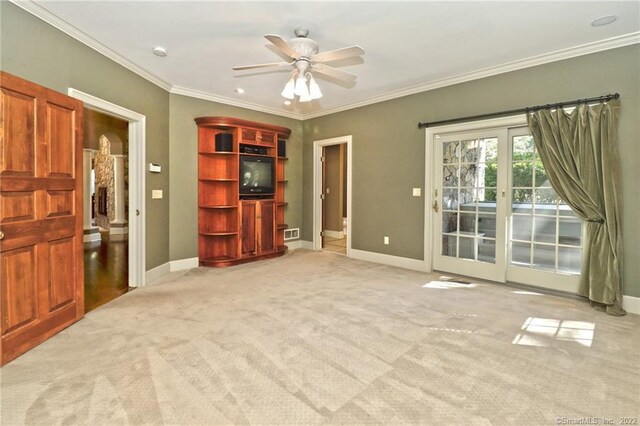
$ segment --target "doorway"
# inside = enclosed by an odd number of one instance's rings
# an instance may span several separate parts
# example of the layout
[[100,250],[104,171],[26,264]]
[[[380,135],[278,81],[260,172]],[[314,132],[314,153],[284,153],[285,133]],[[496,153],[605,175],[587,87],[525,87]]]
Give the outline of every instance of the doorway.
[[84,108],[84,153],[83,170],[85,186],[83,195],[84,211],[83,223],[84,227],[85,312],[88,312],[118,297],[128,291],[129,248],[128,239],[128,183],[129,179],[128,172],[128,121]]
[[351,237],[351,193],[352,181],[351,176],[352,154],[352,140],[350,136],[314,141],[314,231],[313,244],[314,250],[323,250],[343,255],[349,256],[352,244]]
[[346,150],[346,144],[341,144],[324,146],[322,158],[323,170],[323,188],[322,209],[323,207],[322,246],[323,250],[339,254],[346,255],[346,245],[347,241],[346,234],[347,222],[346,199],[346,189],[347,185],[346,172],[347,157]]
[[[127,219],[128,237],[126,247],[122,255],[127,259],[127,275],[128,287],[139,287],[145,285],[145,223],[144,219],[145,205],[145,150],[146,138],[145,134],[146,120],[145,116],[78,90],[71,88],[67,91],[70,96],[82,101],[87,109],[99,112],[123,120],[127,122],[128,158],[128,182]],[[84,170],[91,166],[86,166],[86,156]]]
[[583,229],[582,222],[553,190],[538,155],[524,116],[433,128],[427,131],[428,152],[431,151],[433,168],[430,205],[427,211],[430,218],[431,242],[433,269],[501,282],[521,283],[560,291],[577,293],[579,279]]

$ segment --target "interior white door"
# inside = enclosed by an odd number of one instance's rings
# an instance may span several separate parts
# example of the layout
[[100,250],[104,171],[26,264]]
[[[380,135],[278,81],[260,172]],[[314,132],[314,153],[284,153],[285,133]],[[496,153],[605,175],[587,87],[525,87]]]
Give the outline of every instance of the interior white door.
[[507,130],[502,128],[471,132],[434,135],[435,171],[434,175],[433,232],[433,268],[437,270],[503,282],[505,278],[506,256],[505,234],[506,230],[506,192],[507,184],[506,161],[508,150]]

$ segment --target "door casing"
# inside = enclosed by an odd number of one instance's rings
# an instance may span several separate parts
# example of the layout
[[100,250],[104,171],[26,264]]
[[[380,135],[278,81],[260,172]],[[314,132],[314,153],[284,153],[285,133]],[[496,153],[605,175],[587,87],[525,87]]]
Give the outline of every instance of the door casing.
[[321,233],[323,225],[322,222],[322,201],[320,197],[323,192],[322,181],[323,181],[322,174],[323,168],[321,159],[324,147],[334,145],[346,144],[347,148],[347,192],[346,196],[347,200],[347,236],[346,256],[350,258],[352,243],[352,167],[353,162],[352,145],[352,135],[347,135],[328,139],[313,141],[313,174],[314,178],[313,187],[313,250],[322,250],[322,240]]
[[129,231],[129,273],[128,282],[130,287],[140,287],[145,285],[146,258],[145,227],[145,180],[146,142],[146,116],[73,88],[68,88],[68,96],[81,100],[86,108],[125,120],[129,123],[128,135],[129,141]]

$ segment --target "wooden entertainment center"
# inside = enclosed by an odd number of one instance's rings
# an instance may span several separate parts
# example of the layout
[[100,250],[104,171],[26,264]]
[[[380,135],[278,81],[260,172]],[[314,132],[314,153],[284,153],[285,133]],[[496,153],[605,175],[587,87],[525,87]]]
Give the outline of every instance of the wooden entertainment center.
[[[200,266],[223,267],[283,255],[287,249],[284,243],[284,231],[288,226],[284,223],[285,199],[285,141],[292,132],[288,128],[228,117],[200,117],[195,119],[198,129],[198,253]],[[263,175],[260,184],[250,185],[248,181],[251,177],[250,171],[241,174],[241,167],[250,167],[258,164]]]

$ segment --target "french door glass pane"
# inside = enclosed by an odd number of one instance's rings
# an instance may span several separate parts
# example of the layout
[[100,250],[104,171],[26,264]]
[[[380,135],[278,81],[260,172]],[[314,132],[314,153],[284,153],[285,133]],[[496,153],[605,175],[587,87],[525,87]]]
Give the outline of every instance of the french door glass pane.
[[538,244],[534,244],[533,249],[533,266],[537,269],[556,270],[555,264],[556,258],[556,245]]
[[495,263],[495,241],[486,244],[481,257],[478,253],[480,245],[484,243],[483,237],[496,236],[496,222],[495,218],[497,191],[497,138],[484,138],[444,142],[442,153],[442,255],[447,256]]
[[529,266],[531,263],[531,243],[527,242],[526,243],[520,242],[513,242],[511,247],[512,259],[512,264],[517,264],[521,266]]
[[525,135],[512,137],[512,161],[511,178],[512,188],[510,260],[510,265],[575,274],[580,274],[580,266],[582,235],[582,222],[558,196],[551,186],[543,166],[536,151],[532,136]]
[[556,217],[538,216],[534,216],[534,242],[538,242],[556,244]]
[[532,231],[532,225],[533,223],[531,215],[515,215],[514,213],[512,224],[513,228],[512,231],[512,239],[517,240],[531,241]]
[[578,274],[580,273],[581,257],[581,248],[563,247],[559,247],[558,269],[564,272]]

